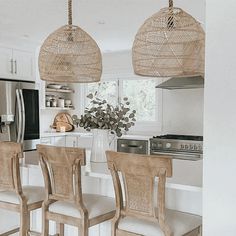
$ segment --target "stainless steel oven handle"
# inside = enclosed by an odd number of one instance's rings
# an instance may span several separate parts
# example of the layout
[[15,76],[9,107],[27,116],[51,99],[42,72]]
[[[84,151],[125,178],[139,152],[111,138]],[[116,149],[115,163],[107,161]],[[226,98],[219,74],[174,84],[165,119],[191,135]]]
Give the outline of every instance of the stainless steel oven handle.
[[22,115],[22,131],[21,138],[21,142],[22,144],[24,140],[25,130],[25,110],[24,99],[22,89],[19,90],[21,101]]
[[21,105],[20,96],[19,89],[16,89],[16,97],[17,101],[18,117],[17,132],[17,143],[20,143],[21,139],[22,127],[22,112]]
[[138,145],[126,144],[121,144],[121,147],[124,148],[136,148],[141,149],[144,147],[142,145]]

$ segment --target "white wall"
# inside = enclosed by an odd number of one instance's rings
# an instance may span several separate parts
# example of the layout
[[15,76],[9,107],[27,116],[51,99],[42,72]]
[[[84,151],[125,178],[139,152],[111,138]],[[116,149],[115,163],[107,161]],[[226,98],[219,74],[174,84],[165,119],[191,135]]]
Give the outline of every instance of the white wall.
[[186,90],[163,90],[163,125],[162,132],[165,133],[179,134],[198,135],[203,135],[203,115],[204,89],[188,89]]
[[204,133],[204,174],[203,178],[204,182],[203,207],[203,228],[204,236],[236,236],[236,222],[235,218],[236,206],[236,155],[235,151],[236,135],[236,57],[235,49],[236,35],[236,16],[235,12],[236,6],[236,0],[230,0],[226,1],[218,0],[207,0],[206,13],[207,30],[206,55],[206,75],[205,98]]

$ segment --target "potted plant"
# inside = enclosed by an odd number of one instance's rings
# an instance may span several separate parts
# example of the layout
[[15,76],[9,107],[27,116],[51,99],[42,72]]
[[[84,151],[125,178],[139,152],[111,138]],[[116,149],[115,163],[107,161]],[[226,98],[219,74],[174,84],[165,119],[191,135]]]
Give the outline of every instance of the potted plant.
[[136,111],[129,108],[130,103],[127,97],[123,98],[123,102],[120,102],[118,105],[114,106],[108,103],[107,100],[102,100],[95,95],[97,94],[90,94],[86,97],[88,97],[90,101],[88,106],[86,107],[83,115],[81,115],[79,119],[75,114],[72,118],[74,122],[77,126],[82,127],[88,131],[92,130],[93,134],[93,139],[91,159],[92,162],[106,162],[105,150],[110,149],[109,135],[110,133],[116,136],[121,137],[123,132],[129,131],[129,129],[133,126],[135,121]]

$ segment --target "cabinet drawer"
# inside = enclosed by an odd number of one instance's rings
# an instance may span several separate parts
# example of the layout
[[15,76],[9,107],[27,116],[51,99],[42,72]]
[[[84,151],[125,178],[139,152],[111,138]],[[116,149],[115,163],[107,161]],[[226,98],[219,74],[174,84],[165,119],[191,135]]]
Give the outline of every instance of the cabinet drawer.
[[49,137],[44,137],[46,138],[41,138],[40,143],[42,144],[46,144],[47,145],[51,144],[51,138]]
[[141,154],[148,154],[148,141],[146,140],[141,140],[123,139],[118,139],[117,142],[117,151],[120,152],[132,153]]

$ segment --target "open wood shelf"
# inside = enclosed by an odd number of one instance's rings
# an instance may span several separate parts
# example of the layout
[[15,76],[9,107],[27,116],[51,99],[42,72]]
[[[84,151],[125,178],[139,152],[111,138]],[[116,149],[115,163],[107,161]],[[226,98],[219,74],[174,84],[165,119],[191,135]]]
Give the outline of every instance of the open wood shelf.
[[46,92],[51,92],[66,93],[74,93],[74,90],[70,89],[58,89],[46,88]]
[[59,107],[46,107],[42,109],[45,110],[73,110],[76,108],[72,107],[63,107],[65,108]]

